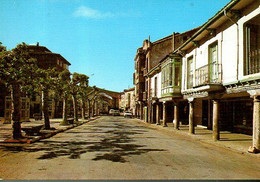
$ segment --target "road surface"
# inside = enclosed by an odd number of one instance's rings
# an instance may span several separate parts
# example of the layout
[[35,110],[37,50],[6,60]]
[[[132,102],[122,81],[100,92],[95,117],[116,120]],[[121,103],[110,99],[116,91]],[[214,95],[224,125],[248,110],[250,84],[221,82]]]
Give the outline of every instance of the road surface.
[[259,159],[237,153],[221,148],[195,141],[191,138],[177,135],[170,135],[156,129],[148,128],[142,123],[135,119],[125,119],[121,117],[104,116],[96,120],[72,129],[36,143],[25,146],[20,145],[7,147],[0,147],[0,178],[3,179],[102,179],[186,179],[260,179],[260,166]]

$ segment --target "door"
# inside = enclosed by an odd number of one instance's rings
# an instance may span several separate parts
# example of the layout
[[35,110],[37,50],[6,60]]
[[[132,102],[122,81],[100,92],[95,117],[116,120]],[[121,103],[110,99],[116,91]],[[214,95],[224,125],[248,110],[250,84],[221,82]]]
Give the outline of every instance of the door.
[[193,73],[194,69],[193,60],[193,56],[191,57],[189,57],[187,61],[187,88],[192,88],[193,86]]
[[217,42],[210,45],[209,54],[209,79],[210,83],[216,83],[218,80],[218,63],[217,65],[218,61],[218,46]]

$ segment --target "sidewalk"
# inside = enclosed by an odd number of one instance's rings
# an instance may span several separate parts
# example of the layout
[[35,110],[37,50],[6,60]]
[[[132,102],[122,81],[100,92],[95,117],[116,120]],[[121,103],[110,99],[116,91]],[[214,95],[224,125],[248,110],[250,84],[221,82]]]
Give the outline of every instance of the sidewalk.
[[180,125],[179,130],[175,130],[173,124],[174,123],[167,123],[168,127],[163,127],[160,125],[146,123],[142,120],[138,119],[134,119],[137,121],[145,124],[147,127],[156,128],[169,134],[177,134],[193,138],[193,139],[198,140],[203,143],[211,144],[212,145],[222,147],[242,154],[246,154],[260,159],[260,153],[256,154],[248,153],[248,149],[252,144],[252,136],[243,134],[236,133],[232,133],[228,131],[220,131],[220,140],[215,142],[213,140],[212,134],[212,130],[208,130],[208,129],[201,126],[199,126],[195,127],[195,135],[189,134],[189,126],[187,125]]
[[[41,135],[39,136],[30,136],[27,138],[19,140],[15,140],[11,139],[12,131],[12,124],[3,124],[3,121],[0,121],[0,143],[32,143],[40,140],[46,138],[48,138],[58,133],[63,132],[67,130],[78,126],[88,122],[96,119],[100,117],[98,116],[85,120],[79,119],[79,122],[76,124],[71,124],[64,126],[60,125],[60,123],[62,119],[61,118],[55,119],[50,119],[50,123],[52,130],[41,130]],[[33,118],[30,122],[22,122],[21,125],[23,127],[35,125],[40,125],[44,124],[44,121],[43,120],[39,120],[35,121]]]

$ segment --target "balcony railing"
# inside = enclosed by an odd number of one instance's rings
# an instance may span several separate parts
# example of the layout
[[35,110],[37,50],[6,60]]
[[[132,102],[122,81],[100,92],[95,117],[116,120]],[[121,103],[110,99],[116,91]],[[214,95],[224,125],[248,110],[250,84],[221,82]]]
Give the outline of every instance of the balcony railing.
[[222,82],[222,65],[220,64],[212,63],[207,65],[206,65],[195,70],[195,82],[193,86],[200,86],[210,84],[221,84]]

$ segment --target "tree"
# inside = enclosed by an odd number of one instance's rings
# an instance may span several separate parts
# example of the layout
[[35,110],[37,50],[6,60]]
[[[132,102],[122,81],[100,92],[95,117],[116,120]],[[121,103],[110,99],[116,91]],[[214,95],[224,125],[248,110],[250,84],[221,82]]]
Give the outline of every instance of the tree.
[[76,74],[76,75],[75,74],[73,75],[78,78],[74,78],[77,79],[79,83],[79,87],[78,94],[80,96],[81,106],[82,110],[81,108],[81,114],[83,121],[85,118],[86,109],[85,111],[86,106],[85,106],[87,94],[89,89],[88,88],[88,81],[89,77],[83,74]]
[[[95,110],[96,102],[99,92],[99,90],[95,87],[97,86],[93,86],[92,88],[92,92],[90,92],[89,97],[89,101],[91,108],[91,115],[94,116]],[[93,97],[90,97],[91,96]]]
[[76,122],[78,122],[78,96],[81,96],[81,100],[83,98],[86,87],[87,89],[88,83],[88,79],[89,77],[83,74],[80,74],[75,72],[75,73],[72,74],[72,78],[70,86],[71,90],[71,93],[73,102],[74,120]]
[[56,73],[53,85],[52,86],[53,91],[63,99],[63,111],[62,118],[63,118],[61,123],[59,124],[64,125],[68,125],[67,115],[69,114],[67,113],[68,107],[68,98],[70,94],[70,86],[71,80],[70,76],[71,76],[70,72],[68,70],[64,70],[61,72],[56,72]]
[[18,44],[16,48],[12,49],[12,51],[7,51],[5,47],[0,44],[0,74],[1,78],[11,90],[12,110],[11,118],[13,130],[12,135],[14,139],[22,138],[21,130],[21,126],[20,119],[21,119],[20,112],[21,111],[20,100],[22,92],[25,93],[33,87],[28,86],[33,84],[34,74],[37,68],[36,60],[30,57],[26,43],[21,43],[23,44]]
[[47,129],[51,129],[50,125],[49,112],[49,102],[48,104],[49,98],[49,93],[52,88],[55,81],[55,77],[56,69],[44,69],[38,68],[36,73],[37,77],[37,85],[36,90],[41,93],[42,97],[42,110],[44,121],[44,128]]

